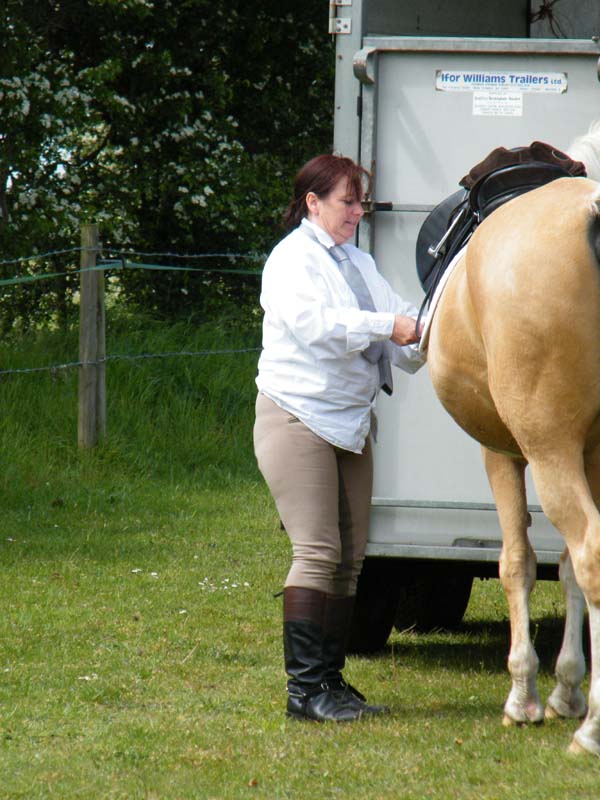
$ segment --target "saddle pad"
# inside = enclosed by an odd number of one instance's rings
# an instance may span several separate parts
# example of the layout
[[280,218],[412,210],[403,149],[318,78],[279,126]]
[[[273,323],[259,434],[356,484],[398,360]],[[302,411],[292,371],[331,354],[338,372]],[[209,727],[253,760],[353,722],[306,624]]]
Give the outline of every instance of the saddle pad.
[[419,344],[419,351],[425,353],[427,350],[430,328],[439,300],[449,278],[453,272],[456,265],[466,250],[468,245],[460,250],[451,261],[440,279],[430,303],[422,335]]

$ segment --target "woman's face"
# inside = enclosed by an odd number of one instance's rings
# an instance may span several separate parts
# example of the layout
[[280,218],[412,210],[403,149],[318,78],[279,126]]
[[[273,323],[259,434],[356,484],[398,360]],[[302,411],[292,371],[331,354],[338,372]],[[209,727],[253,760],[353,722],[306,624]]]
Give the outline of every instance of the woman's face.
[[357,226],[364,213],[361,203],[354,194],[346,177],[341,177],[329,194],[321,198],[312,192],[307,193],[306,202],[308,210],[308,219],[323,229],[329,234],[336,244],[341,244],[349,240],[354,234]]

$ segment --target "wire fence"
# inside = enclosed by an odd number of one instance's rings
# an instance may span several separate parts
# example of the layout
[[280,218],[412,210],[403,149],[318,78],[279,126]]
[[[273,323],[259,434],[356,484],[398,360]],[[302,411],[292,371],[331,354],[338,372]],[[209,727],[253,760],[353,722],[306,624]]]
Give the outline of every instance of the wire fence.
[[[153,259],[160,258],[199,261],[207,261],[211,259],[227,259],[233,261],[255,262],[264,261],[265,254],[225,252],[203,253],[148,252],[137,250],[111,248],[105,253],[101,252],[102,256],[92,267],[74,267],[68,270],[56,272],[22,274],[0,280],[0,286],[18,285],[91,272],[100,272],[132,270],[144,270],[207,273],[223,273],[256,276],[262,275],[262,269],[241,269],[218,267],[194,267],[186,265],[181,266],[134,261],[130,260],[130,256]],[[49,372],[54,374],[74,368],[97,366],[113,361],[132,361],[181,357],[198,357],[234,355],[261,351],[259,347],[238,348],[194,351],[190,350],[172,351],[160,353],[110,354],[98,359],[89,361],[75,360],[63,363],[32,367],[0,369],[0,376],[5,376]],[[51,257],[93,252],[97,254],[97,248],[74,247],[66,249],[49,251],[11,259],[0,260],[0,266],[20,265],[25,264],[31,265]]]
[[[8,286],[66,276],[71,276],[88,271],[102,271],[136,269],[143,269],[161,271],[220,273],[261,276],[263,269],[239,269],[219,267],[193,267],[186,265],[179,266],[132,261],[127,256],[137,256],[153,258],[159,257],[177,259],[198,260],[221,259],[252,261],[264,261],[266,255],[257,253],[242,253],[226,252],[185,254],[169,252],[151,252],[111,249],[108,254],[99,258],[95,266],[88,268],[74,268],[67,271],[19,275],[0,280],[0,286]],[[78,247],[61,250],[56,250],[12,259],[0,260],[0,266],[28,264],[55,256],[75,253],[90,252],[89,248]]]
[[179,357],[210,356],[215,356],[241,354],[261,351],[261,347],[249,348],[226,349],[193,351],[173,351],[161,353],[117,354],[108,355],[103,358],[90,361],[75,361],[45,366],[24,368],[0,369],[0,376],[18,374],[48,372],[55,373],[73,368],[96,366],[112,361],[124,360],[131,361]]

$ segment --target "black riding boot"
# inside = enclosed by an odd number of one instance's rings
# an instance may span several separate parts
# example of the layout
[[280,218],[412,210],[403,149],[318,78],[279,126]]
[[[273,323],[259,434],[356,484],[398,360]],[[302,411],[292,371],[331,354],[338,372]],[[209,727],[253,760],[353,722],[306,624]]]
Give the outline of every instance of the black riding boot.
[[289,678],[287,685],[288,696],[287,716],[300,719],[309,719],[322,722],[327,721],[343,722],[356,720],[369,713],[359,702],[342,681],[334,680],[330,683],[327,678],[327,667],[324,660],[323,643],[324,635],[323,626],[326,598],[326,594],[315,590],[287,586],[284,590],[284,645],[285,665]]
[[357,704],[365,714],[382,714],[389,713],[389,708],[385,706],[367,704],[366,699],[362,693],[344,681],[342,674],[345,665],[346,649],[350,631],[355,601],[355,597],[328,595],[326,597],[323,621],[324,636],[323,641],[323,652],[326,671],[325,676],[328,683],[345,689],[353,695]]

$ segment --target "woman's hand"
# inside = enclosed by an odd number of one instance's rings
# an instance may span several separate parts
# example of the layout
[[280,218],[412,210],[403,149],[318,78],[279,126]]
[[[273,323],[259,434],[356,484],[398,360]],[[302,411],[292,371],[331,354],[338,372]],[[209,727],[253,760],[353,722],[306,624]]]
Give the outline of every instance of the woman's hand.
[[392,342],[398,345],[406,345],[415,343],[419,341],[423,330],[423,322],[419,326],[419,330],[418,335],[416,329],[416,321],[414,318],[400,315],[396,315],[392,334],[390,338]]

